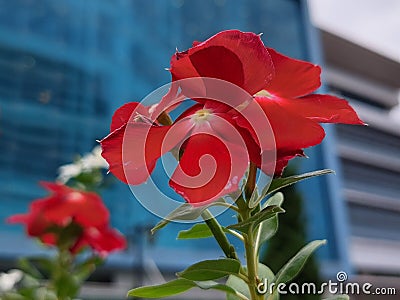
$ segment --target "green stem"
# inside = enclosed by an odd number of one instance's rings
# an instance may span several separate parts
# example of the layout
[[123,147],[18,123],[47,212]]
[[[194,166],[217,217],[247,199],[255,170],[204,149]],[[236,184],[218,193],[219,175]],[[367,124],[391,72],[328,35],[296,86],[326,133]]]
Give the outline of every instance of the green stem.
[[208,209],[207,209],[202,212],[202,217],[210,229],[214,236],[227,258],[237,259],[238,261],[238,257],[237,254],[233,245],[231,245],[224,232],[221,226],[210,212]]
[[70,273],[73,260],[72,256],[68,249],[62,248],[64,247],[59,247],[58,252],[56,258],[56,266],[55,270],[53,270],[50,281],[51,281],[50,284],[54,290],[57,296],[57,300],[69,300],[73,299],[76,295],[60,295],[59,287],[60,277],[59,279],[60,274],[63,274],[66,269],[68,273]]
[[238,209],[239,215],[237,216],[241,218],[239,219],[243,219],[242,213],[246,211],[247,211],[247,205],[243,198],[243,197],[242,193],[236,200],[236,204],[238,205]]
[[229,229],[228,228],[226,232],[230,233],[231,234],[242,241],[243,242],[244,242],[244,238],[243,235],[233,230]]
[[251,226],[245,239],[244,244],[245,242],[246,259],[247,265],[248,285],[251,297],[251,300],[259,300],[263,299],[263,295],[260,295],[257,290],[257,286],[259,281],[258,278],[258,259],[256,251],[253,230],[252,226]]
[[246,200],[249,201],[253,192],[255,188],[256,179],[257,171],[257,167],[254,163],[250,162],[248,176],[245,188],[245,192]]

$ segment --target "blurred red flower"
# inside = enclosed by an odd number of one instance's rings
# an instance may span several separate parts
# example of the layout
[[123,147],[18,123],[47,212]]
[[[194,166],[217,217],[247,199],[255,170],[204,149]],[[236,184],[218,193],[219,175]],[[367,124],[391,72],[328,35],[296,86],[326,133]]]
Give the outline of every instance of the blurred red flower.
[[30,205],[29,213],[23,214],[18,214],[7,218],[7,223],[20,223],[25,224],[28,236],[39,238],[44,244],[51,245],[59,245],[60,241],[67,239],[69,247],[72,253],[76,253],[88,246],[101,255],[104,256],[113,251],[118,250],[123,250],[126,246],[126,239],[117,231],[109,227],[109,213],[100,196],[93,192],[88,192],[77,190],[61,184],[46,182],[41,182],[41,185],[51,194],[45,198],[34,200]]

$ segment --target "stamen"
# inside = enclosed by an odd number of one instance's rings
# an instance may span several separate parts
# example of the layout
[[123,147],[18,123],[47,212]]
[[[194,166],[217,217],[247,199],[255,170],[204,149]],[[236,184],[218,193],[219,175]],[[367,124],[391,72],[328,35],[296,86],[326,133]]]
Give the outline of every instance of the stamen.
[[198,123],[201,122],[209,120],[212,115],[212,111],[208,109],[202,109],[197,111],[196,111],[194,115],[192,117],[193,120]]
[[269,92],[265,90],[262,90],[258,92],[254,95],[257,96],[264,96],[269,98],[273,98],[273,95],[269,93]]

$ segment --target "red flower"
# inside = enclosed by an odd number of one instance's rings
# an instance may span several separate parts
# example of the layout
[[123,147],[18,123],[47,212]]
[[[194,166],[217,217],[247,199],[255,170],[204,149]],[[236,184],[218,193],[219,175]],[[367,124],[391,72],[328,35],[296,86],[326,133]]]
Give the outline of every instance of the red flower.
[[[102,255],[112,251],[122,249],[126,247],[126,242],[122,235],[112,229],[108,228],[109,218],[109,213],[98,194],[91,192],[86,192],[78,190],[59,184],[47,182],[40,183],[51,193],[48,197],[41,199],[34,200],[30,205],[30,211],[26,214],[15,215],[8,218],[6,222],[13,223],[25,223],[28,236],[37,237],[44,243],[48,245],[57,245],[59,236],[63,230],[72,224],[75,224],[79,230],[71,238],[74,242],[70,249],[74,253],[82,249],[83,246],[89,246]],[[108,244],[105,242],[105,238],[109,238],[113,242]],[[96,238],[94,238],[92,232],[97,232]]]
[[[192,205],[201,205],[237,190],[238,184],[244,173],[250,160],[267,174],[281,175],[289,160],[296,156],[304,156],[303,149],[321,143],[325,134],[319,123],[363,124],[346,100],[327,95],[311,94],[320,86],[320,67],[307,62],[292,59],[264,46],[258,35],[232,30],[221,32],[203,42],[195,42],[190,50],[175,53],[171,60],[172,85],[168,93],[159,104],[149,109],[137,103],[129,103],[117,110],[113,117],[110,134],[101,141],[103,156],[110,165],[110,171],[124,182],[137,185],[146,181],[154,168],[159,157],[171,150],[179,150],[179,163],[170,180],[170,185]],[[175,108],[180,99],[187,97],[199,102],[183,113],[172,125],[163,126],[155,119],[163,112]]]
[[[172,57],[170,70],[173,80],[195,77],[208,77],[226,80],[239,86],[255,97],[255,101],[259,104],[270,123],[276,139],[277,160],[275,174],[280,175],[290,159],[303,153],[302,149],[319,144],[323,139],[325,134],[323,129],[318,123],[364,124],[358,117],[347,101],[334,96],[317,94],[309,95],[320,86],[320,67],[307,62],[290,58],[281,54],[270,48],[265,47],[257,35],[250,33],[245,33],[235,30],[221,32],[201,43],[196,42],[188,51],[178,52]],[[269,149],[259,143],[258,138],[252,129],[257,120],[245,119],[239,116],[236,120],[238,125],[246,129],[253,137],[261,152]],[[260,167],[261,158],[251,154],[251,160]],[[246,114],[246,108],[241,107],[240,114]]]
[[[169,184],[192,205],[203,205],[232,192],[237,191],[239,182],[243,176],[249,161],[244,142],[239,134],[233,129],[234,122],[230,114],[225,112],[225,108],[210,102],[203,104],[198,104],[186,110],[172,126],[162,126],[152,122],[144,115],[134,112],[134,118],[113,131],[101,141],[103,150],[102,155],[110,165],[110,171],[121,180],[130,184],[141,184],[147,180],[153,169],[158,158],[174,148],[179,148],[182,154],[180,158],[178,167],[173,174]],[[137,103],[128,103],[116,111],[113,117],[111,129],[117,128],[116,120],[128,120],[135,108],[144,109]]]

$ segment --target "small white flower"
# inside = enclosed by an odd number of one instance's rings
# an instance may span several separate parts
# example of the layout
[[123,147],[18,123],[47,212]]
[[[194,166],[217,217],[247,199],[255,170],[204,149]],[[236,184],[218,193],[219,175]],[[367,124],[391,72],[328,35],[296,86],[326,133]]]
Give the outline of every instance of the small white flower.
[[65,183],[70,179],[75,177],[82,173],[82,167],[80,163],[72,163],[74,164],[69,164],[61,166],[58,170],[59,174],[57,181],[64,183]]
[[20,270],[15,269],[11,269],[6,273],[1,273],[0,276],[0,292],[7,292],[12,290],[15,285],[16,284],[21,280],[23,276],[23,272]]
[[84,172],[89,172],[95,169],[102,169],[100,168],[108,169],[108,164],[105,159],[101,155],[101,146],[96,146],[91,152],[86,154],[78,160],[71,164],[67,164],[62,166],[58,168],[59,175],[57,181],[64,183],[73,178]]
[[102,151],[100,146],[96,146],[92,151],[91,153],[88,153],[82,157],[81,161],[83,170],[85,171],[89,171],[93,169],[100,168],[102,168],[107,169],[109,166],[105,159],[101,156],[101,151]]

